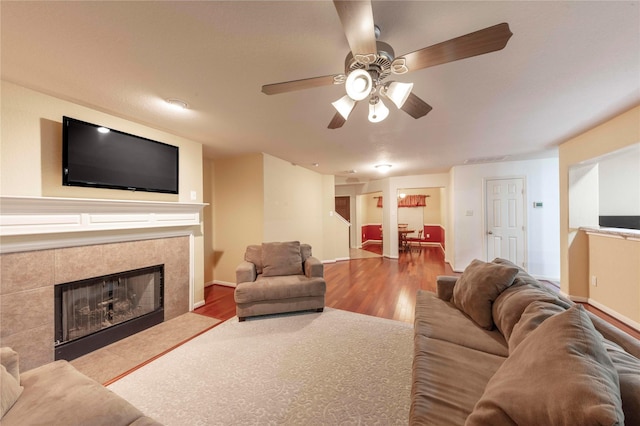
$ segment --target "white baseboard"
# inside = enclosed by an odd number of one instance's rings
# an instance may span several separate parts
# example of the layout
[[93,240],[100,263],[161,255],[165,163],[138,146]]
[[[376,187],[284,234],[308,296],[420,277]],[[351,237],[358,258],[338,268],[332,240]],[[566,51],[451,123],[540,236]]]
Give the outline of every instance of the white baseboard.
[[639,331],[640,331],[640,323],[637,322],[617,312],[598,302],[594,300],[589,298],[587,303],[604,312],[614,318]]
[[218,280],[214,280],[213,283],[214,284],[220,285],[228,287],[232,287],[234,288],[236,287],[236,283],[229,282]]
[[200,300],[202,301],[195,302],[193,306],[193,308],[194,310],[200,307],[205,305],[205,301],[204,300]]
[[350,258],[348,257],[340,257],[335,259],[336,262],[341,261],[350,260]]
[[575,296],[569,295],[564,292],[562,290],[558,293],[561,295],[569,299],[574,302],[581,303],[589,303],[589,301],[588,297],[579,296]]

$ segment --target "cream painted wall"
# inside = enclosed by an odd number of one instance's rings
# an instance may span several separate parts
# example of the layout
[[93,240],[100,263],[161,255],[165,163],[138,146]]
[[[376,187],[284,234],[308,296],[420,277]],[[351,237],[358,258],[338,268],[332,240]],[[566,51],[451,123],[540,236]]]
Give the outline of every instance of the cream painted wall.
[[383,218],[383,209],[378,207],[377,208],[378,198],[382,196],[382,192],[375,192],[373,193],[368,193],[363,195],[363,199],[364,211],[363,213],[364,219],[363,225],[372,224],[382,224]]
[[263,242],[264,224],[264,176],[263,154],[251,154],[249,155],[212,161],[214,213],[213,253],[214,281],[220,284],[235,285],[235,270],[238,264],[243,260],[246,246],[252,244],[259,244]]
[[[76,104],[2,81],[1,85],[0,178],[0,194],[4,196],[19,196],[122,199],[191,202],[203,202],[202,171],[202,145],[193,141]],[[93,188],[62,186],[62,119],[63,115],[102,125],[179,147],[179,195],[150,193]],[[198,233],[195,237],[195,269],[194,304],[204,300],[203,248],[203,236]],[[196,201],[190,198],[191,190],[196,192]]]
[[[453,168],[453,185],[451,189],[452,209],[450,213],[453,225],[447,228],[447,234],[452,233],[452,240],[447,239],[447,253],[455,271],[462,271],[475,258],[487,260],[487,251],[485,245],[485,180],[496,178],[525,177],[525,197],[527,228],[527,271],[537,277],[557,280],[560,275],[559,234],[558,160],[554,158],[545,159],[459,166]],[[543,208],[532,208],[533,201],[543,201]],[[472,215],[466,215],[469,210]]]
[[589,242],[589,277],[595,277],[597,285],[589,287],[589,300],[613,310],[640,325],[640,240],[632,240],[600,235],[589,234],[588,238]]
[[569,226],[570,207],[569,194],[569,169],[573,166],[630,146],[640,141],[640,105],[560,145],[559,151],[560,231],[561,291],[574,297],[589,298],[588,243],[585,233]]
[[329,260],[330,253],[325,253],[325,244],[323,232],[325,231],[325,217],[329,217],[328,206],[332,212],[335,201],[333,197],[334,191],[331,187],[331,194],[324,194],[325,188],[322,175],[269,155],[264,154],[264,241],[288,241],[295,240],[312,245],[313,255],[321,260]]
[[215,255],[213,243],[214,242],[215,228],[214,229],[215,220],[214,199],[215,195],[213,187],[214,164],[212,160],[204,159],[203,162],[203,202],[208,204],[202,211],[203,221],[204,250],[203,254],[204,262],[204,280],[205,286],[213,284],[215,267],[214,262]]

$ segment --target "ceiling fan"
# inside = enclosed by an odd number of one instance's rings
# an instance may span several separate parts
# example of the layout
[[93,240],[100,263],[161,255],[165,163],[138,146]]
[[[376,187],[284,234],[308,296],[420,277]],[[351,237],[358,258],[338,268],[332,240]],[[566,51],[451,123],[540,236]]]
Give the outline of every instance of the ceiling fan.
[[427,114],[433,108],[412,92],[413,84],[385,80],[393,74],[404,74],[408,72],[500,50],[504,48],[512,34],[506,22],[471,33],[394,58],[394,50],[387,44],[376,40],[379,30],[374,23],[371,1],[351,1],[333,0],[351,50],[346,58],[344,73],[264,85],[261,91],[268,95],[277,94],[335,84],[345,84],[347,94],[331,104],[338,110],[327,127],[333,129],[342,127],[357,103],[368,98],[369,108],[369,121],[378,122],[387,117],[389,111],[380,97],[389,99],[400,109],[417,119]]

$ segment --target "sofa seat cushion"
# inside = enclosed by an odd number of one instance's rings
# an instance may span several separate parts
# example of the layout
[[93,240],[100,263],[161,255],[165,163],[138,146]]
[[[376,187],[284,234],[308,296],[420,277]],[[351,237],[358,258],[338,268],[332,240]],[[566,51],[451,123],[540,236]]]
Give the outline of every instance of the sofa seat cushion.
[[326,281],[322,278],[308,278],[303,275],[293,275],[273,277],[266,277],[260,274],[254,282],[245,282],[237,285],[234,294],[235,302],[239,304],[277,300],[289,299],[303,297],[309,297],[324,296],[326,289]]
[[624,421],[617,373],[599,335],[582,306],[574,306],[568,310],[548,318],[522,341],[487,383],[485,392],[464,425],[622,425]]
[[52,425],[79,425],[106,426],[129,425],[144,415],[139,410],[125,400],[88,377],[79,372],[66,361],[56,361],[25,372],[21,374],[21,385],[25,388],[20,397],[2,420],[2,426],[33,424]]
[[414,352],[410,418],[410,425],[462,425],[467,417],[472,411],[475,404],[482,395],[487,382],[504,361],[505,358],[461,346],[442,340],[416,335],[414,339]]
[[494,263],[488,263],[475,259],[464,271],[462,275],[457,281],[453,290],[453,304],[464,312],[480,326],[488,330],[492,329],[494,325],[492,318],[492,304],[501,292],[512,284],[516,275],[520,270],[516,267],[502,265]]
[[415,333],[427,337],[446,341],[473,349],[504,357],[508,356],[509,351],[507,343],[498,330],[488,330],[478,327],[463,313],[450,303],[438,298],[436,294],[423,290],[419,290],[416,299],[416,314],[414,326]]

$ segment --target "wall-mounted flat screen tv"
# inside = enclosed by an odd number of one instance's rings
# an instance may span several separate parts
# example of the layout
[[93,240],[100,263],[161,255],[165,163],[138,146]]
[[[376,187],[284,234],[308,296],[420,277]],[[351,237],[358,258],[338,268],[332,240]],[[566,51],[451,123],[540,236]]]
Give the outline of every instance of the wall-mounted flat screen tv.
[[63,121],[63,185],[105,188],[178,194],[178,169],[179,151],[178,147],[85,122],[64,116]]

